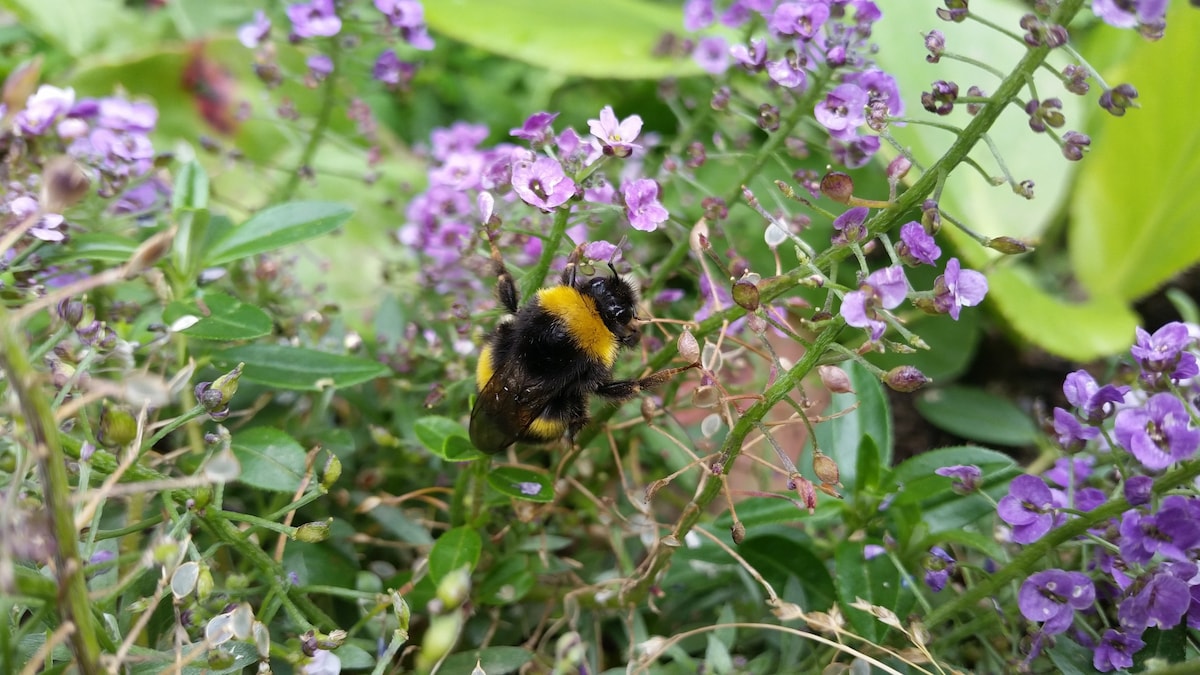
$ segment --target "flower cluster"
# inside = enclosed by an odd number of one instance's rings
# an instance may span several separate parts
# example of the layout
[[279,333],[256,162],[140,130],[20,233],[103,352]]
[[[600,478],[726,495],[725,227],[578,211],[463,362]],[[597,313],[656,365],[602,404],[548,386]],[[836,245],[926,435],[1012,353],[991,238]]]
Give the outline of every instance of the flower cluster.
[[[631,228],[652,232],[670,216],[662,203],[658,181],[641,174],[641,118],[635,114],[620,120],[610,106],[604,106],[596,119],[588,120],[590,135],[584,135],[569,127],[557,133],[552,126],[558,113],[538,112],[529,117],[521,127],[510,130],[510,136],[526,144],[504,142],[486,147],[487,127],[462,123],[432,131],[429,150],[429,187],[410,202],[398,240],[427,258],[425,283],[441,292],[480,288],[479,273],[462,264],[475,247],[481,229],[495,230],[502,222],[520,222],[522,230],[538,235],[547,232],[556,215],[565,214],[567,222],[566,236],[580,244],[588,239],[587,226],[607,214],[621,214]],[[514,263],[529,263],[541,254],[542,242],[538,236],[518,236],[515,244],[519,251]],[[622,159],[619,191],[600,168],[611,159]]]
[[152,174],[156,154],[149,136],[157,124],[158,112],[152,104],[116,96],[101,98],[78,97],[73,89],[42,85],[17,109],[9,112],[0,104],[0,116],[6,121],[0,132],[0,144],[9,158],[7,189],[0,203],[0,233],[13,237],[13,246],[0,253],[7,268],[21,285],[61,282],[54,269],[42,269],[36,250],[43,245],[67,243],[73,225],[65,211],[90,193],[107,200],[109,213],[147,216],[166,206],[169,187]]
[[[883,16],[877,4],[868,0],[833,0],[779,3],[773,0],[734,0],[720,12],[712,0],[688,0],[684,9],[684,28],[690,32],[702,31],[718,23],[722,26],[718,34],[701,38],[696,44],[692,55],[706,71],[719,76],[733,68],[753,76],[762,75],[792,98],[805,97],[813,101],[814,118],[827,131],[829,150],[836,161],[849,168],[863,167],[880,148],[879,136],[864,131],[882,128],[889,118],[903,117],[904,107],[895,79],[875,65],[871,40],[872,26]],[[725,29],[750,34],[746,41],[727,44]]]
[[[1056,408],[1053,413],[1053,439],[1072,456],[1062,458],[1042,476],[1022,475],[1012,481],[1008,494],[999,501],[998,512],[1014,544],[1033,545],[1067,522],[1106,504],[1120,504],[1120,515],[1091,524],[1090,537],[1079,541],[1091,551],[1077,559],[1090,561],[1080,569],[1049,569],[1031,574],[1021,585],[1017,605],[1025,619],[1040,625],[1031,660],[1045,639],[1063,633],[1093,651],[1093,666],[1103,672],[1130,667],[1148,628],[1171,629],[1184,622],[1191,628],[1200,628],[1200,502],[1190,478],[1168,468],[1193,466],[1200,444],[1196,398],[1200,390],[1197,368],[1198,327],[1176,322],[1150,333],[1140,328],[1130,353],[1139,375],[1132,385],[1100,384],[1083,369],[1066,376],[1063,391],[1071,409]],[[959,475],[949,468],[940,475]]]
[[[398,39],[410,49],[424,51],[433,49],[434,41],[428,32],[424,17],[424,6],[417,0],[374,0],[375,16],[378,29],[363,35],[382,35],[393,43]],[[290,28],[287,38],[293,42],[338,36],[343,32],[343,21],[333,0],[313,0],[306,2],[287,5],[285,11]],[[278,83],[277,69],[268,39],[273,25],[271,19],[261,10],[256,10],[252,20],[238,28],[237,37],[245,47],[260,50],[258,72],[270,83]],[[405,88],[416,73],[416,63],[402,60],[394,47],[389,46],[376,55],[371,71],[373,78],[391,88]],[[333,59],[326,53],[315,53],[306,60],[312,82],[319,82],[332,73],[335,67]]]

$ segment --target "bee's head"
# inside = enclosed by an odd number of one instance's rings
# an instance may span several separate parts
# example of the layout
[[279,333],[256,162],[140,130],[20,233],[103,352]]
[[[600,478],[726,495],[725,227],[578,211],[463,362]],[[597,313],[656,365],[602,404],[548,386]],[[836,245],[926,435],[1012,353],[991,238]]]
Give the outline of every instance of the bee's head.
[[622,346],[633,346],[640,340],[639,326],[641,322],[636,318],[637,294],[631,284],[619,276],[611,264],[608,265],[610,274],[602,274],[576,280],[576,287],[582,294],[592,298],[605,325],[615,336]]

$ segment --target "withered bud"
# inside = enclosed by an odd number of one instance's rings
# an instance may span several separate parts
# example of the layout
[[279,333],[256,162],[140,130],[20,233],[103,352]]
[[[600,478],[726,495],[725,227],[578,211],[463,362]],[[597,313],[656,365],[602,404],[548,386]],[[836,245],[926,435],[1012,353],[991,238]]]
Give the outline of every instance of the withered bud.
[[682,358],[690,362],[695,362],[699,361],[701,353],[698,342],[689,329],[685,328],[677,340],[677,346],[678,352]]
[[886,170],[886,175],[889,183],[898,182],[904,178],[912,167],[911,161],[903,155],[899,155],[889,163]]
[[745,279],[742,279],[734,283],[732,290],[732,296],[735,302],[741,307],[749,312],[753,312],[757,310],[760,305],[760,297],[759,290],[756,284]]
[[1007,236],[1002,236],[989,239],[986,245],[987,247],[1005,254],[1010,255],[1022,254],[1034,250],[1034,247],[1018,239]]
[[46,211],[53,213],[60,213],[77,203],[88,194],[90,187],[90,179],[82,167],[72,157],[61,155],[48,160],[43,171],[40,201]]
[[690,249],[694,252],[701,252],[710,248],[709,239],[709,229],[705,219],[701,218],[693,227],[690,233],[689,243]]
[[822,382],[826,389],[833,393],[852,393],[853,391],[848,375],[844,370],[839,367],[830,365],[822,365],[817,368],[818,374]]
[[758,335],[764,334],[769,324],[765,318],[759,313],[755,313],[747,315],[747,327],[754,333]]
[[642,401],[640,411],[644,421],[648,424],[652,424],[653,420],[657,414],[658,410],[658,406],[654,399],[650,397],[642,397]]
[[137,248],[126,265],[124,271],[124,278],[133,279],[152,266],[170,250],[177,228],[173,226],[169,229],[157,233],[149,238]]
[[3,85],[2,99],[0,99],[9,112],[15,112],[23,109],[27,101],[36,89],[40,80],[42,61],[42,56],[38,55],[29,61],[23,63],[11,70]]
[[853,196],[853,180],[848,174],[841,172],[830,172],[823,176],[820,183],[820,192],[834,201],[843,204],[848,204]]
[[739,545],[744,541],[746,530],[744,524],[739,521],[735,521],[731,528],[731,536],[734,543]]
[[840,485],[840,471],[835,461],[823,453],[818,451],[814,453],[812,465],[816,475],[824,484],[833,485]]
[[918,369],[909,365],[902,365],[892,369],[884,375],[883,382],[893,390],[904,393],[911,393],[930,383],[931,379],[926,376]]

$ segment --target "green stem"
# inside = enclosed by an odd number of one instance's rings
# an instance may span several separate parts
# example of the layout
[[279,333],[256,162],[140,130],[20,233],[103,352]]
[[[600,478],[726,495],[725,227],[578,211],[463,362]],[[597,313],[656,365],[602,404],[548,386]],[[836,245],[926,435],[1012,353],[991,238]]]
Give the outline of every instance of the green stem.
[[[301,181],[304,168],[310,167],[314,159],[331,121],[333,112],[338,101],[336,91],[339,78],[331,74],[322,81],[321,106],[318,111],[315,123],[295,168],[291,171],[287,183],[272,196],[268,203],[273,204],[285,202],[292,199]],[[338,37],[327,41],[325,51],[333,63],[333,73],[338,74],[342,40]]]
[[565,233],[570,212],[567,208],[561,208],[555,211],[553,224],[550,233],[544,241],[541,253],[537,262],[533,269],[523,280],[521,291],[521,299],[527,299],[542,286]]
[[248,523],[252,525],[280,533],[293,539],[298,528],[283,525],[254,515],[216,509],[212,509],[208,512],[211,516],[221,518],[232,521]]
[[78,672],[89,675],[101,672],[99,661],[100,649],[93,620],[86,582],[78,549],[78,539],[71,502],[71,488],[66,469],[66,459],[49,401],[42,395],[40,379],[27,357],[27,346],[18,331],[18,323],[12,320],[7,309],[0,305],[0,368],[5,371],[9,389],[17,397],[27,427],[42,486],[45,509],[50,521],[55,541],[54,567],[60,592],[58,596],[58,609],[63,620],[75,624],[69,640]]

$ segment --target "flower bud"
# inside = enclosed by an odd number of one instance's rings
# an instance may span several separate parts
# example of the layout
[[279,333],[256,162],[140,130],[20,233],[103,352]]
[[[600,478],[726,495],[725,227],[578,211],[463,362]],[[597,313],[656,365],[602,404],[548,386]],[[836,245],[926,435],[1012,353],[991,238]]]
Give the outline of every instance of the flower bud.
[[731,528],[731,538],[734,543],[740,545],[744,540],[746,533],[746,529],[744,525],[741,521],[735,521]]
[[342,472],[342,465],[339,458],[333,453],[329,451],[327,460],[323,469],[320,484],[323,489],[328,490],[337,482]]
[[90,192],[90,179],[78,162],[67,156],[57,156],[47,161],[42,176],[42,185],[39,200],[45,210],[51,213],[61,213],[84,198]]
[[758,288],[752,281],[742,279],[734,283],[732,291],[732,296],[736,304],[749,312],[753,312],[757,310],[760,305],[760,296]]
[[211,385],[213,389],[220,391],[222,398],[222,404],[228,405],[234,394],[236,393],[240,377],[244,369],[245,364],[241,362],[233,370],[217,378]]
[[111,405],[106,405],[102,407],[97,436],[97,440],[106,447],[112,448],[125,446],[136,438],[138,429],[137,422],[131,413],[119,407]]
[[196,592],[198,600],[202,603],[206,603],[215,586],[214,580],[209,566],[201,563],[196,586]]
[[316,521],[304,524],[298,528],[293,536],[293,540],[309,543],[317,543],[325,540],[329,537],[332,518],[322,521]]
[[904,393],[910,393],[919,389],[932,381],[915,367],[908,365],[902,365],[894,368],[887,372],[883,378],[883,382],[893,390]]
[[818,374],[822,382],[826,389],[833,393],[852,393],[853,391],[848,375],[844,370],[837,366],[823,365],[817,368]]
[[1008,255],[1022,254],[1033,250],[1033,247],[1024,242],[1009,236],[1002,236],[989,239],[986,244],[987,247]]
[[427,672],[444,657],[454,646],[458,639],[463,621],[461,612],[454,612],[450,614],[438,616],[432,619],[423,639],[421,648],[417,653],[415,666],[418,672]]
[[394,591],[390,594],[393,606],[393,610],[397,618],[399,629],[407,635],[411,617],[411,610],[407,602],[400,593]]
[[436,592],[438,599],[442,601],[445,610],[453,610],[460,606],[467,598],[470,591],[470,570],[466,565],[449,573],[439,582]]
[[701,354],[698,342],[690,330],[685,328],[678,338],[677,343],[678,352],[682,358],[693,363],[698,362]]
[[835,461],[823,453],[818,451],[814,453],[812,465],[815,474],[822,483],[830,485],[840,485],[840,474],[839,469]]
[[841,172],[831,172],[823,176],[820,183],[820,190],[822,194],[838,203],[844,204],[848,204],[853,194],[854,185],[853,180],[848,174]]

